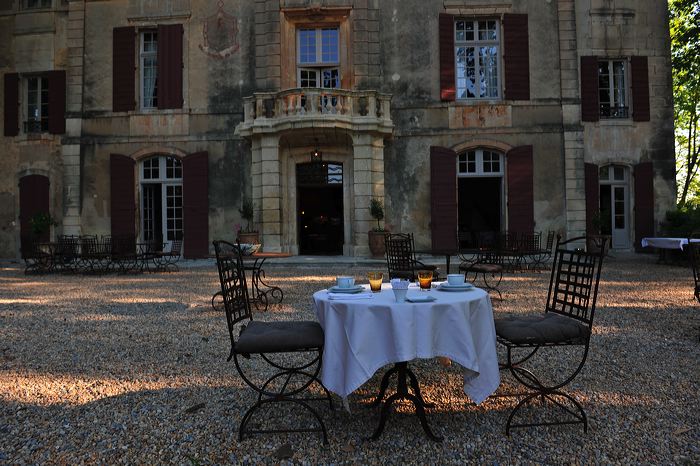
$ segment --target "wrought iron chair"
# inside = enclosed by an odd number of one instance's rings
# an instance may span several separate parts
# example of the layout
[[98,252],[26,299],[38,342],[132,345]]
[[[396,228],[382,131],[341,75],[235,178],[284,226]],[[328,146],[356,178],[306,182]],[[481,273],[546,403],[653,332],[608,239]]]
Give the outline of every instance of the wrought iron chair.
[[[700,302],[700,242],[691,242],[690,237],[688,243],[688,251],[690,258],[691,265],[693,273],[694,283],[694,296],[697,301]],[[700,333],[699,335],[699,341],[700,339]]]
[[[573,380],[584,366],[589,348],[601,269],[604,254],[602,249],[594,254],[580,249],[569,249],[585,241],[585,237],[578,237],[562,242],[557,239],[545,312],[541,315],[521,315],[495,319],[497,341],[506,348],[507,360],[502,369],[509,369],[514,378],[528,389],[525,397],[520,400],[510,414],[506,426],[507,436],[512,428],[546,425],[581,424],[587,432],[587,418],[581,405],[574,397],[560,390]],[[557,381],[543,381],[523,364],[534,356],[541,348],[565,347],[580,346],[580,361],[576,359],[575,369],[570,373],[562,373],[558,368],[557,376],[561,375]],[[514,424],[513,418],[526,404],[538,398],[544,403],[548,401],[570,416],[560,419]],[[574,408],[566,406],[567,400]]]
[[433,281],[439,280],[438,268],[433,265],[428,265],[416,260],[413,234],[396,233],[394,234],[387,233],[385,236],[385,255],[390,279],[395,278],[400,278],[415,281],[417,278],[417,272],[421,270],[428,270],[433,272]]
[[[293,432],[321,432],[324,444],[328,443],[325,425],[319,414],[306,402],[313,400],[328,400],[331,410],[334,409],[331,395],[318,378],[321,365],[324,342],[324,335],[321,325],[312,321],[289,321],[265,322],[253,320],[244,270],[239,246],[223,241],[213,241],[221,287],[221,298],[218,302],[225,312],[231,346],[229,361],[233,358],[237,370],[246,384],[258,393],[257,400],[243,415],[239,429],[239,441],[247,434]],[[249,424],[257,411],[264,407],[283,402],[296,404],[312,414],[319,427],[250,428]],[[260,383],[262,365],[244,363],[253,356],[259,356],[275,374]],[[319,397],[301,397],[315,381],[326,395]],[[235,334],[236,328],[240,329],[236,338]]]
[[494,232],[480,232],[476,237],[477,248],[473,249],[461,250],[459,254],[461,261],[459,269],[464,274],[467,281],[476,282],[481,275],[484,286],[487,290],[496,292],[502,301],[502,296],[499,287],[503,277],[505,259],[500,248],[499,240]]
[[156,265],[156,270],[163,271],[178,271],[179,269],[177,263],[181,257],[182,239],[170,241],[170,247],[168,251],[157,251],[154,257],[154,261]]

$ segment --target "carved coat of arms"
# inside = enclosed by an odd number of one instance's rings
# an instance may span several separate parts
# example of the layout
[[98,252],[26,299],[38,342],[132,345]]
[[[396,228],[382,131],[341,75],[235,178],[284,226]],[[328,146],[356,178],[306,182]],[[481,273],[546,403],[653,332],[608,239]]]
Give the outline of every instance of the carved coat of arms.
[[219,0],[217,4],[218,8],[215,14],[206,18],[203,22],[203,44],[199,45],[200,50],[212,57],[218,59],[224,59],[239,50],[240,46],[238,40],[238,23],[236,17],[225,12],[223,8],[223,0]]

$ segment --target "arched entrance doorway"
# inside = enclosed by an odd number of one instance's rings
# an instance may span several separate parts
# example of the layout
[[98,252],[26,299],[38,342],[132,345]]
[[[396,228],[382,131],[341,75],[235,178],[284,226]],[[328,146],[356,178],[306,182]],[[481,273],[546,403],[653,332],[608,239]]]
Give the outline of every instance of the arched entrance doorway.
[[158,243],[166,243],[183,238],[183,173],[181,160],[171,156],[154,156],[143,160],[140,165],[141,203],[141,241],[154,241]]
[[313,161],[296,165],[297,204],[297,225],[299,248],[299,254],[320,255],[343,255],[344,228],[343,215],[343,164],[338,162]]

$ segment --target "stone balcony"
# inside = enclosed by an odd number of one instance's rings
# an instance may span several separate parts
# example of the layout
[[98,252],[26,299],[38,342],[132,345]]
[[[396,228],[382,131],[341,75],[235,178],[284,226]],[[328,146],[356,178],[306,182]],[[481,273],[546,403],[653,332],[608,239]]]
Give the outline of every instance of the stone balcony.
[[301,88],[294,88],[276,92],[260,92],[244,99],[244,120],[236,129],[236,134],[244,137],[289,131],[299,129],[332,127],[345,129],[356,132],[366,132],[390,135],[393,129],[390,112],[391,95],[383,94],[373,90],[356,91],[339,89]]

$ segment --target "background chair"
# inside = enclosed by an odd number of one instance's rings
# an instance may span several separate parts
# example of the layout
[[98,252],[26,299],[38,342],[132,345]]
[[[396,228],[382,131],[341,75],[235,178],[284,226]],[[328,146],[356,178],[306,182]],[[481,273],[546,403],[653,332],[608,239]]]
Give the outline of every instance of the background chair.
[[389,275],[389,279],[396,278],[400,278],[415,281],[417,280],[417,272],[421,270],[433,271],[433,280],[438,280],[438,268],[433,265],[428,265],[416,260],[413,234],[397,233],[393,234],[387,233],[385,236],[385,253]]
[[[570,383],[582,369],[588,354],[601,268],[604,255],[604,247],[594,254],[578,249],[568,249],[585,243],[586,237],[579,237],[563,242],[557,240],[544,315],[521,315],[495,319],[497,342],[506,347],[507,361],[500,367],[509,369],[514,378],[529,390],[525,397],[520,400],[510,414],[506,426],[506,434],[509,435],[510,428],[546,425],[577,424],[581,423],[587,432],[587,419],[581,404],[569,394],[564,393],[560,389]],[[546,382],[532,372],[533,358],[541,348],[565,347],[580,346],[580,359],[571,373],[565,373],[559,368],[555,371],[560,381]],[[526,423],[513,424],[514,416],[527,404],[538,399],[544,403],[550,402],[564,413],[565,418]],[[552,360],[550,355],[537,361],[544,364]],[[522,365],[530,360],[529,369]]]
[[498,237],[494,232],[480,232],[476,237],[476,248],[473,249],[461,250],[459,254],[461,260],[459,271],[465,275],[465,280],[476,283],[479,276],[481,275],[484,286],[487,290],[496,292],[502,301],[502,295],[499,289],[500,284],[503,278],[504,264],[504,257],[500,249]]
[[[688,250],[694,281],[694,296],[697,301],[700,302],[700,243],[696,242],[690,242],[689,238]],[[700,340],[700,333],[699,338]]]
[[[240,247],[224,241],[213,241],[221,287],[221,304],[225,313],[231,345],[228,361],[233,358],[237,370],[245,382],[258,393],[257,400],[244,414],[239,429],[239,441],[245,434],[291,432],[321,432],[324,443],[328,443],[325,425],[318,412],[306,402],[312,400],[327,400],[333,410],[331,395],[318,379],[324,343],[324,333],[319,323],[311,321],[294,321],[262,322],[253,320],[244,270],[240,255]],[[299,405],[314,416],[319,427],[283,428],[250,428],[249,423],[261,408],[284,402]],[[300,397],[314,382],[318,383],[325,393],[323,397]],[[266,363],[274,373],[260,384],[262,363]],[[244,360],[257,355],[263,360],[258,364],[244,364]],[[234,335],[239,327],[238,337]],[[301,357],[293,357],[292,352]],[[268,421],[265,416],[259,416]]]

